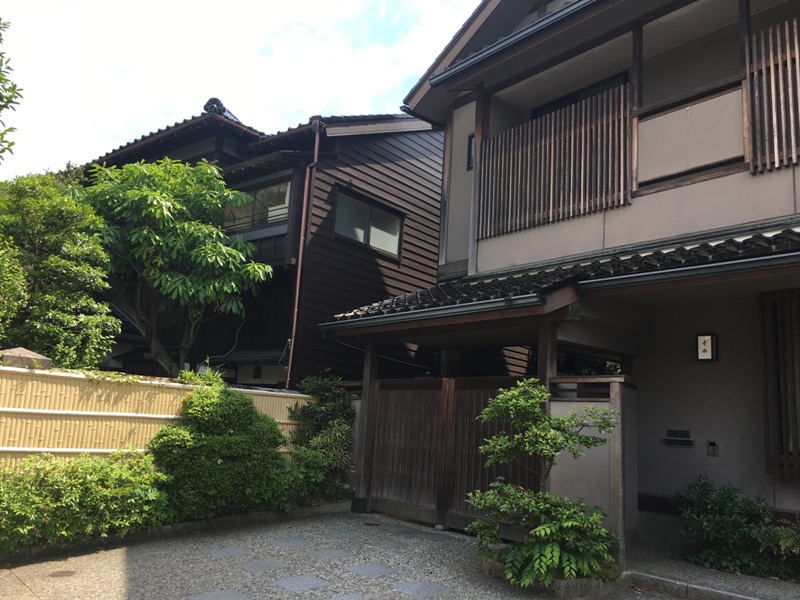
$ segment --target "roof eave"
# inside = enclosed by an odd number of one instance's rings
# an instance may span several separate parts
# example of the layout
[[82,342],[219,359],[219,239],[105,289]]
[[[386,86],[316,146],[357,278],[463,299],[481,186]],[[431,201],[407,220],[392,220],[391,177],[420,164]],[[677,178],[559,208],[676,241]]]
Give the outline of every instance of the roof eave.
[[553,13],[506,37],[463,60],[430,77],[429,82],[431,87],[438,87],[469,71],[479,65],[504,52],[510,48],[526,41],[539,34],[544,30],[571,17],[590,6],[603,0],[575,0],[577,1]]

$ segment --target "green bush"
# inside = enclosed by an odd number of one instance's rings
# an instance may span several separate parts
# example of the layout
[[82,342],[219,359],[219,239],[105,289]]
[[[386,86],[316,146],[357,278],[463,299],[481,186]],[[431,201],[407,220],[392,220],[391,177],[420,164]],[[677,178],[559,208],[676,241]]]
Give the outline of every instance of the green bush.
[[313,397],[313,401],[303,405],[298,403],[289,410],[290,419],[299,422],[290,440],[297,446],[308,446],[313,438],[322,433],[333,421],[342,420],[349,424],[353,421],[355,414],[352,404],[352,397],[343,387],[340,377],[325,374],[320,376],[310,376],[303,379],[300,384],[300,390],[304,393]]
[[305,405],[296,404],[290,411],[290,418],[298,422],[291,439],[297,448],[292,452],[292,459],[302,474],[301,494],[307,502],[314,503],[343,500],[351,497],[353,491],[343,483],[351,473],[352,435],[352,421],[355,416],[351,395],[342,387],[341,378],[327,374],[307,377],[301,381],[300,387],[303,392],[313,397],[313,401]]
[[702,566],[735,573],[786,578],[800,578],[800,531],[789,522],[775,522],[769,504],[761,497],[744,497],[738,489],[732,486],[715,487],[706,476],[697,476],[689,485],[686,493],[676,495],[683,523],[684,534],[694,548],[682,556],[687,561]]
[[290,492],[297,487],[295,479],[298,475],[288,460],[280,454],[279,447],[286,442],[274,419],[257,411],[250,397],[219,385],[198,388],[187,394],[181,409],[179,422],[161,429],[149,442],[156,466],[168,476],[161,486],[168,496],[171,511],[170,518],[177,521],[201,519],[250,510],[289,510],[294,503]]
[[165,494],[157,488],[164,478],[155,469],[151,457],[137,452],[117,452],[108,457],[92,457],[85,455],[56,462],[47,454],[33,456],[24,460],[18,468],[11,468],[0,471],[0,555],[15,554],[32,545],[61,543],[115,534],[121,536],[161,524],[166,516],[167,500]]
[[[503,563],[506,579],[518,586],[551,585],[556,577],[567,579],[587,577],[604,579],[619,576],[611,551],[618,538],[603,527],[604,513],[598,508],[588,508],[584,502],[526,489],[499,477],[486,491],[476,490],[468,495],[468,505],[485,513],[485,518],[469,525],[466,531],[476,534],[479,550],[484,558],[497,560]],[[610,433],[616,425],[616,413],[587,407],[582,416],[573,411],[566,416],[553,417],[545,410],[549,393],[535,378],[517,382],[514,387],[500,390],[478,417],[482,421],[497,421],[511,425],[508,431],[501,431],[487,440],[480,450],[486,456],[485,465],[516,465],[525,469],[524,461],[535,455],[535,470],[543,487],[559,455],[566,452],[577,458],[584,455],[585,449],[605,444],[605,437],[583,433],[584,429],[593,429],[601,433]],[[509,525],[518,525],[528,531],[524,541],[513,543],[501,550],[494,548],[501,538],[501,528]]]
[[[488,492],[473,492],[468,496],[471,507],[490,511],[490,522],[478,521],[469,526],[469,531],[477,535],[479,549],[483,557],[503,563],[506,579],[514,584],[524,587],[536,584],[550,586],[555,578],[572,579],[578,577],[605,578],[615,560],[609,551],[618,539],[604,528],[602,510],[590,508],[583,502],[540,492],[534,492],[505,482],[500,478],[491,484]],[[500,539],[500,527],[506,523],[513,523],[524,527],[529,533],[525,542],[512,544],[498,551],[494,550]]]

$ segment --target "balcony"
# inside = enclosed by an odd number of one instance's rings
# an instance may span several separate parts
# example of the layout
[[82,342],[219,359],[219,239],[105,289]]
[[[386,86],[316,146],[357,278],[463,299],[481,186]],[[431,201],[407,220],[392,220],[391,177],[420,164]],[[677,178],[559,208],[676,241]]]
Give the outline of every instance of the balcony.
[[628,84],[621,84],[548,113],[484,141],[479,161],[478,214],[478,239],[484,239],[622,206],[630,202],[630,119]]

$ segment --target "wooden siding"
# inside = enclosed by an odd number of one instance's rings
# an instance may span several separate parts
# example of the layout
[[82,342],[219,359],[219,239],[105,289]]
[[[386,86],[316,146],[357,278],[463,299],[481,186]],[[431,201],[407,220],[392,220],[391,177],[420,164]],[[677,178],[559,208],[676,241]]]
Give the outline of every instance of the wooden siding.
[[[322,157],[316,172],[310,231],[303,269],[301,325],[294,371],[300,375],[318,373],[324,366],[347,379],[360,379],[364,356],[359,351],[332,340],[324,340],[317,328],[318,324],[341,312],[435,284],[437,274],[439,209],[440,205],[443,135],[438,131],[417,132],[348,137],[339,139],[335,161]],[[399,257],[394,257],[336,236],[334,232],[336,189],[350,190],[404,216]],[[381,376],[404,376],[421,374],[421,370],[404,363],[415,362],[415,348],[397,347],[382,349],[397,361],[381,361]]]
[[[81,374],[32,370],[0,366],[0,467],[12,466],[27,455],[46,451],[60,457],[82,453],[106,454],[111,451],[131,447],[143,449],[154,433],[163,426],[175,421],[183,399],[192,387],[156,379],[130,382],[96,381]],[[289,420],[288,409],[296,403],[309,401],[309,396],[258,390],[240,390],[252,397],[257,410],[275,419],[285,435],[289,435],[295,424]]]
[[800,32],[796,18],[753,34],[748,41],[747,56],[747,80],[750,117],[750,167],[753,174],[798,164],[798,149],[800,145]]
[[542,116],[486,140],[480,152],[478,206],[478,239],[483,239],[618,207],[629,202],[630,174],[628,141],[630,126],[630,113],[628,105],[628,85],[624,84]]

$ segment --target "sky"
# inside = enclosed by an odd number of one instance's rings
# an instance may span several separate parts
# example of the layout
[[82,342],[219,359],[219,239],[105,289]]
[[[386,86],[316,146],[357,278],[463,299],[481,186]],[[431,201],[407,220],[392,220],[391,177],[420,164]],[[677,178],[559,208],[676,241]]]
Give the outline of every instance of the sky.
[[0,165],[0,180],[9,180],[21,175],[61,170],[67,163],[84,164],[149,133],[201,114],[208,98],[217,97],[242,123],[268,134],[306,123],[315,114],[324,116],[398,113],[404,98],[479,4],[479,0],[66,0],[2,0],[0,19],[11,23],[0,46],[13,70],[8,77],[22,89],[23,97],[15,111],[4,111],[0,116],[6,127],[15,127],[13,154],[6,153]]

